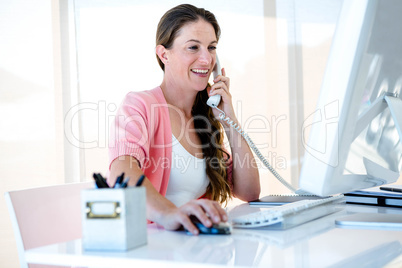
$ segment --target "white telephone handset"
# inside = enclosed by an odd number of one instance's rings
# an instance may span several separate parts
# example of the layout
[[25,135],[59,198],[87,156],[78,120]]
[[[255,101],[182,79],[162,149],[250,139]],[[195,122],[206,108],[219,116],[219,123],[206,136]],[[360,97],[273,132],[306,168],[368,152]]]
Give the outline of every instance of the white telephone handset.
[[[245,132],[235,123],[228,116],[227,118],[225,114],[222,110],[217,107],[221,100],[221,95],[212,95],[207,101],[207,105],[220,111],[219,117],[238,132],[246,141],[254,152],[263,163],[278,180],[286,187],[293,192],[303,195],[304,194],[310,195],[310,194],[301,190],[297,190],[279,175],[273,167],[269,163],[255,145],[251,139],[246,132]],[[218,57],[216,57],[216,64],[213,70],[213,76],[214,80],[218,75],[221,75],[221,68]]]
[[[208,105],[213,108],[217,107],[219,104],[221,100],[221,96],[219,95],[214,95],[210,97],[209,98],[207,101],[207,105]],[[213,78],[215,79],[218,75],[222,75],[221,71],[221,67],[219,61],[218,56],[216,56],[216,63],[213,70]]]

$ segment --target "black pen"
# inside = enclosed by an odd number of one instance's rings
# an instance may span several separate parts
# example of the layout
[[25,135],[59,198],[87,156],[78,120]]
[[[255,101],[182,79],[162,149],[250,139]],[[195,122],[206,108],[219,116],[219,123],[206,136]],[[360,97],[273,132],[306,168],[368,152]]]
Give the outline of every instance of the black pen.
[[102,183],[102,184],[104,187],[105,188],[110,188],[110,186],[108,184],[106,179],[99,173],[97,173],[97,175],[99,179]]
[[141,175],[135,186],[136,187],[137,187],[141,186],[144,180],[145,176],[146,175]]
[[104,178],[98,173],[99,174],[94,173],[93,176],[93,177],[95,180],[95,182],[98,188],[109,188],[109,186]]
[[123,181],[124,176],[124,172],[118,177],[117,177],[116,181],[113,187],[114,188],[119,188],[121,184]]
[[402,193],[402,189],[400,188],[384,187],[380,187],[380,190],[394,192]]
[[102,188],[103,186],[102,187],[101,182],[98,181],[98,178],[95,173],[93,173],[93,177],[95,181],[95,183],[97,187],[98,188]]

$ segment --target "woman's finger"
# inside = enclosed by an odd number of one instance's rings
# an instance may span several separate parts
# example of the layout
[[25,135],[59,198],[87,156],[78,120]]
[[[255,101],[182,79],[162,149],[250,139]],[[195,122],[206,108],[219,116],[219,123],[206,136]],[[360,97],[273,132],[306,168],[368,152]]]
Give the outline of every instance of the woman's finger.
[[213,93],[215,90],[220,89],[224,90],[225,92],[229,92],[227,85],[223,82],[219,81],[221,82],[216,83],[213,85],[211,87],[210,93]]
[[[225,221],[225,217],[226,213],[220,206],[216,201],[206,200],[198,200],[199,203],[202,207],[205,212],[214,223],[219,223],[223,221]],[[227,220],[227,215],[226,218]]]
[[214,204],[215,205],[217,210],[220,215],[221,220],[224,222],[228,221],[228,218],[226,210],[221,207],[216,201]]
[[189,202],[181,207],[180,208],[181,211],[185,214],[189,216],[192,215],[196,216],[201,222],[201,223],[207,227],[211,227],[212,225],[212,223],[210,219],[206,213],[202,205],[200,205],[197,201],[199,200],[193,200]]
[[214,80],[214,83],[216,83],[220,81],[225,83],[229,91],[230,83],[230,78],[226,76],[226,72],[224,68],[222,68],[222,75],[217,76]]
[[221,97],[225,99],[226,100],[231,101],[231,97],[232,97],[230,93],[231,92],[229,92],[222,87],[218,88],[216,88],[210,91],[209,96],[216,95],[218,95],[216,94],[223,96]]
[[181,213],[178,215],[178,219],[181,224],[183,227],[185,229],[194,235],[198,235],[199,234],[199,230],[198,229],[192,222],[189,217],[189,215],[184,214],[186,213]]

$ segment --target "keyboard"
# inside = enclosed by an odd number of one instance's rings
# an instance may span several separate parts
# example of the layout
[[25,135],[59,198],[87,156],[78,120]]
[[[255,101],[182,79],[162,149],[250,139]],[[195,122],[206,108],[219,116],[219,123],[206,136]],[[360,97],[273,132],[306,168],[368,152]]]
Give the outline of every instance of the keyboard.
[[315,200],[310,199],[302,200],[291,203],[252,213],[234,218],[231,221],[233,228],[255,228],[271,226],[275,229],[284,229],[296,226],[308,221],[310,221],[322,217],[340,210],[339,207],[334,206],[330,206],[330,204],[337,204],[345,201],[344,195],[337,195],[326,198]]

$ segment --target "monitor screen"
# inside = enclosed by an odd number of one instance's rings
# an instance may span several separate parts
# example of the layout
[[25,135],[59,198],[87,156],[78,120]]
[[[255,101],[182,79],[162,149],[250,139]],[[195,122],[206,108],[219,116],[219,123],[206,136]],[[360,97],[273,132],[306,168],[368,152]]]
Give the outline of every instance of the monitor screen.
[[[323,196],[382,185],[394,182],[399,178],[402,162],[402,146],[401,142],[402,112],[401,90],[402,86],[402,36],[400,28],[402,24],[402,0],[363,0],[361,1],[344,1],[330,53],[316,110],[313,115],[305,120],[302,131],[303,142],[305,150],[299,185],[302,190]],[[304,134],[309,133],[308,142]]]

